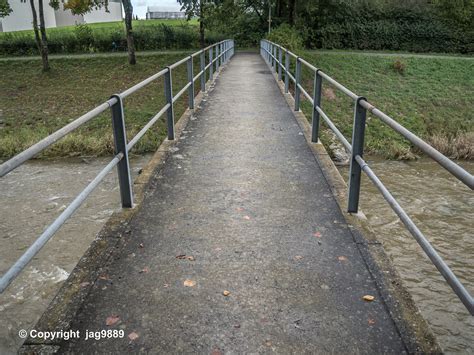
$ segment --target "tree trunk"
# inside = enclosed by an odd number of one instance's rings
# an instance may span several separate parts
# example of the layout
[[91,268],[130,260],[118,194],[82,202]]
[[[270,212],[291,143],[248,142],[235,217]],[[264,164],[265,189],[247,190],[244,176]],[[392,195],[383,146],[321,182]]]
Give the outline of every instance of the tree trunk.
[[201,48],[205,48],[205,32],[204,21],[204,17],[203,0],[200,0],[199,10],[200,12],[200,24],[199,28],[200,34],[200,44]]
[[129,64],[134,65],[136,64],[135,48],[132,27],[133,11],[133,7],[130,0],[123,0],[123,3],[125,15],[125,23],[127,43],[128,53],[128,58]]
[[43,4],[43,0],[39,0],[39,18],[40,22],[41,44],[41,52],[43,67],[43,71],[47,71],[50,69],[48,55],[48,45],[45,26],[44,13]]
[[295,14],[296,0],[289,0],[289,4],[288,21],[290,26],[294,26],[295,20]]
[[39,52],[42,57],[43,66],[43,70],[48,70],[49,68],[49,63],[47,54],[47,52],[45,57],[43,54],[43,46],[38,26],[38,19],[36,10],[34,2],[34,0],[30,0],[30,5],[32,12],[33,25],[33,29],[34,31],[36,44]]

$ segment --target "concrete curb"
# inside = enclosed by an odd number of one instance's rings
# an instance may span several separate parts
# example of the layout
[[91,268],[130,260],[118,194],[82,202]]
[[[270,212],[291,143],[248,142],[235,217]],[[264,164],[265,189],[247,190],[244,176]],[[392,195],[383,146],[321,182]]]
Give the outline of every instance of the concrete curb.
[[315,143],[311,142],[312,129],[308,120],[302,111],[294,111],[295,102],[293,96],[285,93],[284,82],[280,82],[276,73],[269,67],[285,100],[291,109],[297,122],[300,127],[313,154],[323,172],[325,178],[329,185],[342,213],[345,218],[353,236],[355,242],[366,264],[369,271],[373,277],[382,296],[385,304],[406,346],[409,353],[443,353],[442,349],[428,324],[421,314],[411,295],[405,287],[389,256],[368,223],[362,211],[357,214],[346,213],[348,187],[325,147],[321,142]]
[[[140,174],[133,183],[135,205],[133,209],[122,209],[112,215],[98,234],[69,276],[36,324],[33,328],[38,331],[68,331],[73,320],[91,289],[94,283],[101,274],[109,259],[124,237],[130,233],[128,225],[132,218],[139,210],[152,181],[153,174],[163,166],[173,147],[179,139],[193,114],[200,109],[201,102],[213,88],[214,82],[219,76],[222,70],[225,70],[226,65],[224,63],[214,75],[214,80],[206,85],[206,93],[199,92],[194,101],[195,110],[187,109],[175,124],[175,141],[164,140]],[[19,350],[18,354],[56,354],[62,339],[46,340],[28,337]]]

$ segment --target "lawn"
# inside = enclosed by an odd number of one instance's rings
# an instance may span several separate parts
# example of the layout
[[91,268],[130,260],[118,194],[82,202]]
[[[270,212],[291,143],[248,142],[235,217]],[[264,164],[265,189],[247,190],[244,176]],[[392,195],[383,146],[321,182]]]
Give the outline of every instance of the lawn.
[[[357,54],[302,52],[303,57],[359,95],[367,97],[369,101],[409,129],[427,140],[444,153],[452,157],[474,159],[474,60],[446,58],[364,56]],[[4,159],[14,155],[101,103],[114,93],[122,91],[185,56],[185,53],[169,53],[138,57],[138,63],[135,67],[127,65],[125,58],[116,56],[85,59],[54,59],[52,72],[41,73],[39,60],[5,61],[0,63],[0,109],[0,157]],[[112,136],[109,113],[105,113],[45,151],[44,156],[103,155],[112,153]],[[130,139],[164,104],[163,81],[160,79],[125,100],[127,131]],[[409,159],[418,154],[405,139],[373,117],[369,115],[366,140],[366,152],[372,153],[395,159]],[[322,107],[350,141],[353,115],[353,102],[326,82],[323,86]],[[165,135],[165,125],[161,122],[134,148],[137,153],[153,151]],[[175,94],[185,84],[185,66],[180,66],[172,75]],[[313,79],[310,71],[303,71],[303,86],[312,93]],[[181,115],[186,105],[186,94],[176,104],[176,118]],[[302,100],[302,108],[310,120],[311,108],[308,100]],[[331,143],[332,138],[326,127],[322,133],[322,140],[327,145]],[[393,67],[397,60],[399,69]]]
[[[329,53],[313,51],[306,51],[299,54],[305,59],[357,94],[365,97],[378,108],[418,135],[424,138],[444,153],[454,158],[474,159],[474,60],[465,58],[361,55],[361,53]],[[366,150],[388,158],[403,159],[412,159],[419,153],[401,136],[382,123],[374,116],[369,115],[366,133]],[[323,86],[322,108],[335,123],[350,141],[352,132],[353,106],[352,100],[326,82]],[[313,92],[313,74],[308,70],[304,70],[302,76],[305,88],[309,93]],[[312,109],[308,100],[303,100],[303,110],[310,119]],[[332,139],[326,128],[322,138],[324,144],[330,144]]]
[[[139,56],[137,66],[128,65],[125,58],[119,57],[80,59],[55,59],[51,72],[41,73],[41,61],[37,60],[0,62],[0,87],[0,158],[5,159],[18,153],[106,100],[113,94],[124,90],[184,57],[184,52],[157,55]],[[41,157],[106,155],[112,153],[113,149],[110,113],[105,112],[45,151]],[[163,77],[159,79],[124,100],[127,134],[130,140],[164,105]],[[166,134],[166,127],[162,119],[134,148],[134,153],[153,152]],[[186,84],[186,65],[181,65],[173,71],[173,88],[175,94]],[[183,95],[175,104],[175,120],[179,118],[187,106],[187,95]],[[199,67],[196,58],[195,67]]]

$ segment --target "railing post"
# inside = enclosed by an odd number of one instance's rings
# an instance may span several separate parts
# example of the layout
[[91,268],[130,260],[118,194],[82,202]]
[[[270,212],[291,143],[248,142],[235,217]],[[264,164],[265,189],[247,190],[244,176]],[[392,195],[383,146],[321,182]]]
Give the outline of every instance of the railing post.
[[174,132],[174,116],[173,103],[172,82],[172,78],[171,67],[167,67],[168,70],[165,74],[165,94],[166,102],[170,105],[167,111],[167,124],[168,140],[174,140],[175,137]]
[[355,158],[358,154],[361,158],[363,155],[366,115],[366,109],[360,105],[360,100],[366,100],[362,97],[360,97],[355,101],[352,141],[352,151],[350,167],[349,187],[348,206],[348,213],[357,213],[358,211],[361,179],[361,168]]
[[112,119],[112,123],[114,138],[115,155],[122,153],[123,157],[120,161],[117,166],[122,206],[124,208],[133,208],[133,193],[130,172],[128,154],[126,133],[122,98],[118,95],[113,95],[112,98],[116,98],[117,102],[111,107]]
[[215,62],[215,69],[216,75],[219,67],[219,45],[216,45],[215,48],[216,53],[215,58],[216,59]]
[[312,136],[311,140],[314,144],[318,142],[319,135],[320,119],[320,115],[317,108],[321,106],[322,84],[322,78],[319,74],[319,69],[315,72],[314,83],[313,100],[312,123]]
[[279,58],[278,71],[278,78],[281,82],[282,78],[282,48],[280,47],[278,51],[279,53],[278,60]]
[[290,55],[287,49],[285,52],[285,93],[288,93],[289,91],[289,81],[290,59]]
[[300,57],[297,57],[296,62],[295,84],[295,106],[294,110],[297,111],[299,111],[300,107],[300,88],[299,88],[301,72],[301,66]]
[[210,62],[209,71],[209,80],[212,81],[213,79],[213,51],[214,51],[212,46],[209,50],[209,58]]
[[193,57],[189,55],[189,58],[187,62],[187,73],[188,81],[190,85],[188,89],[188,103],[189,109],[194,109],[194,88],[193,67]]
[[200,55],[200,68],[201,74],[200,79],[201,91],[204,92],[206,91],[206,79],[205,60],[205,51],[203,50]]

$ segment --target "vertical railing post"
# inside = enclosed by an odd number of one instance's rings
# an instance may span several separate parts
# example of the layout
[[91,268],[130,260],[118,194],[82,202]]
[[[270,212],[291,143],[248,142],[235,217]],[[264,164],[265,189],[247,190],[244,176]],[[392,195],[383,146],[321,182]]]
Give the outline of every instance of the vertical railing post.
[[118,95],[113,95],[112,98],[116,98],[118,102],[111,106],[112,119],[112,123],[114,138],[115,155],[122,153],[123,157],[120,161],[117,166],[122,206],[124,208],[133,208],[133,193],[131,180],[127,146],[127,142],[123,106],[122,98]]
[[289,91],[289,83],[290,77],[289,79],[290,61],[290,55],[287,49],[285,52],[285,93],[288,93]]
[[311,140],[313,143],[317,143],[319,138],[320,116],[319,111],[316,109],[321,106],[322,88],[322,78],[319,74],[319,68],[315,73],[314,81],[313,100],[312,123],[312,136]]
[[209,80],[212,81],[213,79],[213,52],[214,50],[212,46],[209,50],[209,63],[210,61],[209,70]]
[[278,78],[281,82],[282,78],[282,48],[280,47],[278,51],[279,55],[278,56],[279,61],[278,70]]
[[194,88],[193,67],[193,57],[189,55],[189,58],[187,62],[187,74],[188,82],[190,85],[188,89],[188,103],[189,109],[194,109]]
[[206,91],[206,79],[205,60],[205,52],[203,49],[200,55],[200,68],[201,74],[200,79],[201,91],[204,92]]
[[171,69],[169,66],[165,76],[165,95],[166,101],[169,105],[167,112],[167,126],[168,140],[174,140],[175,137],[174,132],[174,115],[173,104],[172,81],[172,74]]
[[358,211],[360,190],[361,178],[361,168],[355,158],[358,154],[361,158],[363,155],[366,115],[366,109],[360,105],[360,101],[366,98],[360,97],[355,101],[352,141],[352,150],[350,168],[349,186],[348,207],[348,213],[357,213]]
[[215,48],[216,53],[215,58],[215,70],[216,74],[217,74],[219,66],[219,45],[216,45]]
[[297,57],[296,62],[295,84],[295,111],[299,111],[300,107],[300,90],[299,86],[301,77],[301,64],[300,57]]
[[219,45],[219,51],[221,54],[219,64],[219,66],[222,66],[223,62],[223,45],[221,42]]

